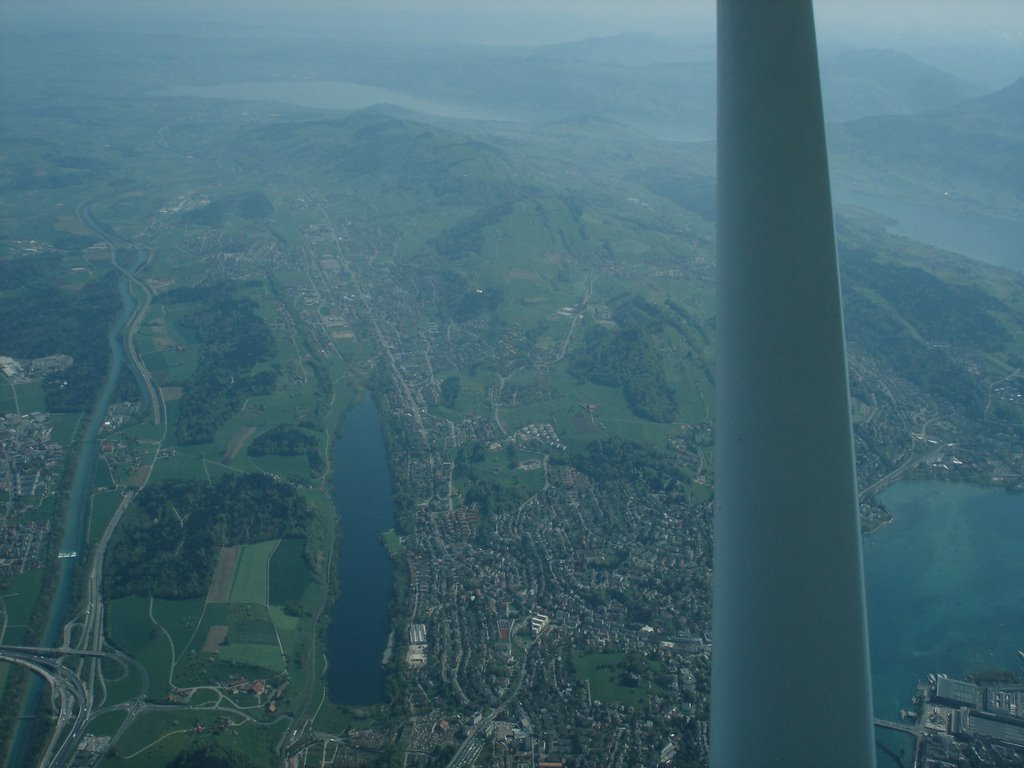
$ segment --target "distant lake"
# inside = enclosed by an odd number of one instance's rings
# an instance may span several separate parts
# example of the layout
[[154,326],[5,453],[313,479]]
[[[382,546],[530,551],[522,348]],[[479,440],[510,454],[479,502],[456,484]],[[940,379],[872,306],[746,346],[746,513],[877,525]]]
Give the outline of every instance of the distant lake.
[[900,482],[885,490],[880,497],[895,517],[893,522],[864,539],[864,553],[875,716],[896,720],[901,707],[909,707],[917,681],[932,673],[944,672],[954,677],[981,670],[1016,669],[1021,663],[1016,651],[1024,648],[1024,495],[941,481]]
[[357,110],[384,104],[395,106],[423,114],[446,118],[478,120],[513,121],[510,116],[472,106],[424,99],[405,92],[343,81],[262,81],[225,83],[206,86],[174,86],[159,90],[155,95],[170,96],[185,96],[254,101],[274,101],[309,108],[344,110]]
[[948,210],[944,207],[908,202],[875,195],[855,193],[836,193],[837,203],[857,205],[880,213],[898,222],[888,228],[890,232],[908,237],[933,246],[963,254],[979,261],[1024,272],[1024,222],[1007,219],[990,217],[975,213]]

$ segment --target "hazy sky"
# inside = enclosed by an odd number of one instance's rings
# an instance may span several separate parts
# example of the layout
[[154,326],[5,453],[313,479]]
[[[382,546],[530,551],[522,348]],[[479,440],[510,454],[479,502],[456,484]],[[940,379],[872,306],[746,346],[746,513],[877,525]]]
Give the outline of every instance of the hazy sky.
[[[310,37],[375,43],[540,45],[627,33],[657,34],[686,42],[679,55],[686,60],[711,60],[714,56],[715,0],[0,0],[0,39],[21,29],[58,26],[66,31],[90,30],[101,35],[128,30],[210,37],[256,37],[279,41]],[[925,62],[983,87],[1000,88],[1024,74],[1024,0],[815,0],[819,42],[824,55],[849,48],[887,48],[907,52]]]
[[[221,0],[136,0],[121,2],[121,12],[137,18],[151,17],[161,21],[206,18],[227,24],[281,31],[283,24],[295,31],[304,26],[310,33],[388,36],[406,40],[506,43],[548,43],[623,32],[644,32],[666,34],[712,34],[715,8],[713,0],[512,0]],[[1000,38],[1024,45],[1024,0],[816,0],[815,5],[821,36],[856,39],[866,35],[891,39],[909,36]],[[19,6],[29,7],[33,15],[91,15],[99,8],[118,4],[99,0],[0,0],[0,20]]]

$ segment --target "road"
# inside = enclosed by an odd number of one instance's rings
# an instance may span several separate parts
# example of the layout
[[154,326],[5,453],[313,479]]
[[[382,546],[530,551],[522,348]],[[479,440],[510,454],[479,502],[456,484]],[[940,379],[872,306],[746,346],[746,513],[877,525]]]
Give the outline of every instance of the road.
[[109,252],[111,264],[132,284],[140,288],[143,296],[142,300],[136,303],[135,311],[125,327],[125,351],[130,362],[144,386],[151,406],[153,423],[158,426],[165,421],[165,405],[152,377],[140,356],[134,341],[135,334],[147,315],[153,295],[148,285],[137,277],[134,270],[127,270],[119,262],[116,255],[117,247],[134,248],[133,244],[115,235],[96,222],[90,211],[91,200],[86,200],[76,206],[75,213],[80,222],[102,238]]
[[[904,474],[918,464],[930,461],[948,450],[948,446],[940,445],[923,454],[914,454],[912,443],[909,456],[894,470],[860,491],[859,496],[860,500],[894,483]],[[929,419],[922,426],[920,434],[916,436],[923,442],[927,440],[927,432],[928,426],[943,417],[936,416]],[[912,442],[914,436],[912,432]]]

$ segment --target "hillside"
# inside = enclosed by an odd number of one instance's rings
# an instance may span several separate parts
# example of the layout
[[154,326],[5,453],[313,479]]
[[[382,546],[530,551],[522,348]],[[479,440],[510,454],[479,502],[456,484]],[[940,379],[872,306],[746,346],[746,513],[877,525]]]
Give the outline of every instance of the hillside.
[[822,56],[821,66],[825,114],[829,122],[843,122],[873,115],[906,114],[945,108],[981,94],[981,89],[920,61],[905,53],[881,49],[863,49]]
[[912,200],[935,202],[1000,217],[1024,219],[1024,81],[1024,77],[1000,91],[941,110],[910,115],[895,115],[866,118],[830,128],[830,150],[835,182],[846,189],[872,194],[886,189],[886,194]]

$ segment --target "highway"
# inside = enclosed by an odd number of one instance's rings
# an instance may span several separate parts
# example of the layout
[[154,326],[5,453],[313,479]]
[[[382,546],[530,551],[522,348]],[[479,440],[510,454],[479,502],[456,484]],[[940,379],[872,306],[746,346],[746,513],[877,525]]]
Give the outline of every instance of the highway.
[[147,397],[151,405],[153,424],[158,426],[166,420],[165,412],[166,408],[158,389],[154,384],[152,377],[142,360],[134,343],[134,336],[147,314],[153,295],[152,291],[147,284],[136,276],[136,270],[127,270],[117,261],[117,246],[133,248],[133,244],[115,235],[96,222],[92,216],[90,208],[91,200],[86,200],[76,206],[75,213],[80,222],[98,235],[106,243],[111,263],[128,281],[141,289],[144,298],[136,304],[135,311],[125,327],[124,347],[129,360],[146,390]]
[[139,672],[143,682],[143,689],[136,701],[136,705],[142,702],[148,687],[148,676],[142,666],[135,660],[119,652],[107,652],[61,648],[43,648],[3,645],[0,649],[0,661],[19,665],[41,676],[51,688],[51,696],[59,703],[57,717],[50,740],[39,764],[48,768],[58,768],[69,764],[93,714],[92,707],[92,692],[85,684],[80,676],[66,664],[67,657],[84,657],[93,665],[104,659],[115,660],[126,667],[132,666]]

